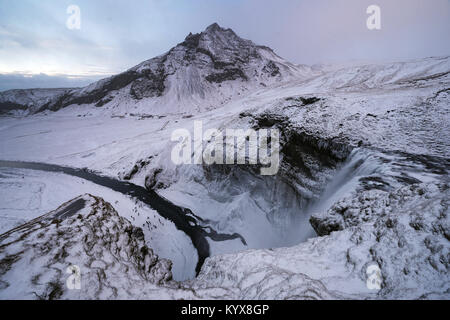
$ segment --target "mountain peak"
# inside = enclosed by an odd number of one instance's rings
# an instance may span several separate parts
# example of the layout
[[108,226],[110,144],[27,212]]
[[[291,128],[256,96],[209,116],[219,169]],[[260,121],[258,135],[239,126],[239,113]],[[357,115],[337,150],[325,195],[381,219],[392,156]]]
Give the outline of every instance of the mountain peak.
[[98,107],[118,105],[122,101],[130,101],[135,107],[140,100],[147,110],[152,104],[155,108],[162,103],[169,105],[166,101],[171,101],[171,111],[180,112],[183,106],[190,106],[210,108],[212,102],[218,105],[245,91],[255,87],[262,87],[273,83],[299,77],[303,74],[298,68],[274,54],[270,48],[256,45],[251,41],[241,38],[231,28],[223,28],[217,23],[213,23],[202,32],[194,34],[190,33],[183,41],[164,54],[145,61],[134,67],[117,75],[101,80],[81,89],[75,89],[59,94],[48,101],[43,101],[37,104],[35,110],[57,110],[73,104],[92,104]]
[[226,37],[238,38],[242,40],[239,36],[237,36],[235,32],[231,29],[229,28],[225,28],[221,27],[218,23],[214,23],[210,25],[200,34],[205,35],[205,34],[210,35],[222,35]]
[[209,42],[213,42],[213,46],[219,45],[220,48],[225,44],[232,46],[232,43],[241,43],[245,42],[250,45],[251,41],[240,38],[232,29],[228,28],[227,29],[222,27],[217,23],[213,23],[207,27],[204,31],[195,34],[189,33],[181,45],[191,48],[196,48],[202,43]]
[[224,28],[220,27],[220,25],[218,23],[214,22],[214,23],[208,26],[205,30],[206,32],[210,31],[225,30]]

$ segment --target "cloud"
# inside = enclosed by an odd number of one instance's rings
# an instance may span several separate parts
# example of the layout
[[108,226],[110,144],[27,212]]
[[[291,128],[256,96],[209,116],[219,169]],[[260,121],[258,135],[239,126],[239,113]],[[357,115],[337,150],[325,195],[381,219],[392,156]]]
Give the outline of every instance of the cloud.
[[102,78],[101,76],[80,76],[62,75],[50,76],[45,74],[29,75],[16,73],[18,74],[0,74],[0,91],[3,91],[11,89],[43,88],[61,88],[82,87],[87,85]]

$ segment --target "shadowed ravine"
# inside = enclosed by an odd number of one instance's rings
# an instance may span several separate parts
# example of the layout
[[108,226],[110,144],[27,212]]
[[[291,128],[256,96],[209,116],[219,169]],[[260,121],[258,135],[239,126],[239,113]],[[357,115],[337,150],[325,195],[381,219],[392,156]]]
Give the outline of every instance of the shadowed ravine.
[[232,234],[221,234],[216,232],[209,226],[200,224],[205,221],[193,214],[190,209],[177,206],[153,191],[131,183],[100,175],[86,169],[73,168],[50,164],[33,162],[5,161],[0,160],[0,167],[27,169],[51,172],[63,173],[72,176],[78,177],[121,193],[133,197],[149,206],[156,211],[164,218],[169,220],[175,224],[176,228],[185,233],[191,240],[198,253],[198,261],[196,267],[196,274],[198,274],[205,260],[210,254],[210,248],[206,238],[208,237],[214,241],[224,241],[239,238],[245,246],[246,244],[245,239],[240,235],[236,233]]

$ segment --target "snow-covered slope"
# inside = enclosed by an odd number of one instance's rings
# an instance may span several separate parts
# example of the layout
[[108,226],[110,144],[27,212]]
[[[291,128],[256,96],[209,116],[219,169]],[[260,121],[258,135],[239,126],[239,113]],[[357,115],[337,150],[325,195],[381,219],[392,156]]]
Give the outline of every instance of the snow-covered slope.
[[434,57],[405,61],[383,62],[373,63],[367,62],[351,63],[340,65],[334,65],[324,66],[318,69],[324,74],[308,84],[309,87],[316,86],[316,92],[318,88],[352,91],[366,89],[374,89],[391,86],[396,84],[405,86],[415,84],[419,86],[426,83],[426,80],[435,79],[448,79],[450,71],[450,61],[448,56],[446,57]]
[[[117,298],[135,288],[135,294],[140,295],[135,285],[140,282],[147,281],[155,286],[171,279],[171,262],[157,257],[145,244],[142,230],[132,226],[130,222],[119,216],[109,203],[90,195],[84,195],[67,202],[55,210],[31,221],[0,236],[0,299],[56,299]],[[70,290],[71,287],[66,285],[67,273],[75,269],[66,270],[74,265],[81,272],[82,290]]]
[[308,84],[309,89],[313,87],[317,93],[324,89],[329,90],[336,90],[346,92],[360,90],[377,89],[393,87],[405,87],[426,85],[427,80],[437,79],[443,82],[448,80],[450,76],[450,61],[449,57],[436,57],[432,58],[419,59],[400,62],[358,64],[354,66],[332,69]]
[[198,259],[196,250],[189,238],[185,233],[177,229],[173,222],[161,217],[159,213],[140,201],[105,187],[103,187],[83,179],[54,172],[54,173],[26,170],[14,170],[10,168],[0,168],[0,219],[0,234],[6,232],[40,216],[75,198],[84,193],[93,194],[112,204],[122,217],[130,221],[133,225],[142,229],[145,237],[145,244],[149,247],[160,257],[168,259],[173,263],[172,273],[175,280],[182,280],[194,277],[196,264]]
[[62,95],[76,89],[64,88],[56,88],[54,89],[16,89],[0,92],[0,114],[9,113],[18,115],[22,115],[32,113],[40,109],[40,107],[47,104],[58,96]]

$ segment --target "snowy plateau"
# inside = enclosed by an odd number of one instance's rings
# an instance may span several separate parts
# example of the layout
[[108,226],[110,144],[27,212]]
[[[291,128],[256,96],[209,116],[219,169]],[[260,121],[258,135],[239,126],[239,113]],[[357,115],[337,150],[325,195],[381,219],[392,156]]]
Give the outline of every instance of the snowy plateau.
[[[407,61],[306,66],[293,64],[276,55],[271,49],[241,38],[232,31],[213,24],[200,34],[191,34],[168,52],[144,62],[124,72],[81,88],[8,90],[0,93],[0,299],[450,299],[449,153],[450,149],[450,57],[432,57]],[[280,165],[277,175],[261,176],[257,165],[175,165],[171,160],[171,133],[180,127],[193,131],[195,121],[202,121],[204,129],[277,129],[280,133]],[[375,265],[379,268],[380,289],[368,287],[368,267]],[[79,267],[80,289],[68,286],[69,266]]]

